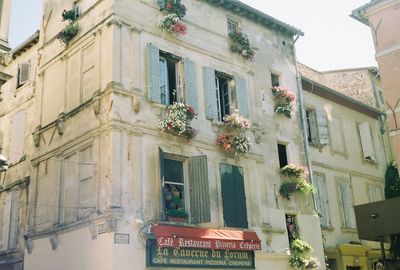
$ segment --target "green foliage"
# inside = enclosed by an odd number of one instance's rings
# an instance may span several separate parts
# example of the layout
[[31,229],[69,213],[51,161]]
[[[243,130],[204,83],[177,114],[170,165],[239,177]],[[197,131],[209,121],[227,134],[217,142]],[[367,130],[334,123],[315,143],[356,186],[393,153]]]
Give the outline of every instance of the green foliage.
[[229,34],[229,36],[231,40],[231,51],[240,54],[244,58],[250,61],[254,61],[255,57],[255,49],[251,44],[249,39],[247,35],[238,30],[233,32]]
[[67,20],[71,22],[75,21],[77,19],[78,15],[76,11],[76,9],[73,9],[69,10],[63,10],[62,15],[62,21],[67,21]]
[[385,195],[386,199],[394,198],[396,197],[400,197],[400,179],[399,177],[397,165],[395,161],[393,161],[388,167],[385,176]]
[[173,217],[184,218],[188,218],[188,215],[185,210],[181,208],[182,209],[178,209],[172,208],[173,209],[168,209],[167,212],[167,216]]
[[290,249],[294,254],[298,254],[309,253],[313,251],[312,247],[306,242],[302,240],[298,239],[294,239],[290,244]]
[[[391,162],[387,169],[385,176],[385,195],[386,199],[397,198],[395,197],[400,197],[400,178],[398,173],[398,169],[397,165],[395,161]],[[393,258],[398,259],[400,259],[400,234],[396,234],[398,235],[392,235],[391,238],[391,251]]]
[[287,178],[285,182],[282,183],[279,191],[282,196],[287,199],[290,199],[290,197],[293,193],[298,192],[303,194],[307,194],[314,191],[315,189],[313,185],[307,182],[306,178],[308,174],[307,169],[304,167],[293,164],[289,164],[281,169],[281,173]]
[[78,33],[79,29],[79,24],[77,23],[72,23],[74,24],[70,24],[64,29],[60,32],[58,33],[57,37],[58,39],[66,44],[68,44],[71,39]]

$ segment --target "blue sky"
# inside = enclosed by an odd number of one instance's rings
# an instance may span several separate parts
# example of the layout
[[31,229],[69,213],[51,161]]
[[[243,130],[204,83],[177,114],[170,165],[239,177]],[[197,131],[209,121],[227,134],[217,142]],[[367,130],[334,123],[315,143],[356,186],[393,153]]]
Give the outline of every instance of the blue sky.
[[[318,70],[326,70],[359,67],[364,66],[375,66],[373,42],[369,28],[356,21],[348,16],[352,10],[360,6],[370,0],[340,0],[332,1],[320,0],[307,0],[303,1],[293,0],[241,0],[244,2],[276,18],[299,28],[305,32],[305,36],[300,38],[296,44],[298,60],[309,66]],[[42,9],[42,0],[13,0],[12,8],[10,32],[10,43],[13,48],[21,43],[39,28]]]

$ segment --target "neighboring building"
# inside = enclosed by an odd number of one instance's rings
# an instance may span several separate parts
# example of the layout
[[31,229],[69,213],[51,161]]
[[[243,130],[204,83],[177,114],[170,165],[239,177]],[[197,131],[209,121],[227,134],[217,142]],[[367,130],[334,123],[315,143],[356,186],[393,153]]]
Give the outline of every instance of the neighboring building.
[[0,199],[2,203],[0,209],[1,231],[0,264],[0,269],[11,269],[16,270],[23,269],[23,261],[25,249],[24,240],[24,235],[26,232],[26,221],[28,210],[28,192],[31,173],[31,158],[33,154],[34,145],[31,134],[35,127],[36,109],[37,101],[36,94],[37,56],[39,32],[37,32],[25,42],[11,51],[13,56],[12,60],[6,68],[8,74],[14,77],[1,87],[4,100],[0,102],[0,129],[3,133],[2,141],[0,142],[0,146],[3,150],[3,154],[7,156],[10,167],[7,172],[3,172],[1,176],[0,193]]
[[[289,257],[288,253],[289,241],[287,229],[297,227],[302,238],[313,246],[315,254],[322,263],[324,258],[319,220],[314,210],[311,196],[295,196],[289,201],[278,194],[282,179],[278,169],[288,163],[307,164],[297,108],[292,118],[275,114],[271,87],[278,84],[288,87],[299,96],[293,39],[302,32],[237,1],[212,1],[188,0],[184,2],[188,10],[184,22],[188,27],[187,35],[174,37],[160,30],[158,22],[162,13],[156,0],[85,0],[75,1],[45,0],[41,31],[15,50],[13,60],[5,70],[15,78],[2,85],[3,99],[1,106],[1,130],[6,131],[2,145],[12,164],[4,178],[7,189],[0,194],[10,199],[10,206],[4,204],[2,212],[7,213],[18,201],[19,217],[19,229],[13,236],[20,235],[5,252],[17,252],[19,265],[9,269],[21,269],[22,250],[25,245],[24,270],[83,269],[145,269],[151,254],[153,240],[157,237],[158,245],[169,246],[181,236],[183,246],[193,240],[205,243],[211,238],[222,252],[211,251],[212,246],[204,246],[206,250],[180,248],[178,256],[172,250],[159,248],[151,263],[162,264],[169,260],[166,253],[177,258],[169,262],[189,264],[193,263],[224,264],[228,261],[220,258],[198,260],[199,256],[229,257],[232,264],[249,268],[254,254],[256,269],[288,269]],[[222,117],[237,108],[252,121],[253,127],[249,134],[254,150],[243,158],[233,158],[225,154],[216,143],[217,136],[223,130]],[[166,105],[181,100],[194,107],[197,115],[192,125],[199,130],[195,139],[189,140],[159,131],[158,122],[165,114]],[[254,63],[230,51],[229,30],[242,28],[258,51]],[[65,46],[55,36],[69,24],[60,20],[64,9],[79,11],[79,33]],[[166,215],[167,193],[180,197],[183,208],[190,214],[185,223],[168,221]],[[241,248],[249,251],[236,252],[231,249],[240,243]],[[16,214],[9,214],[10,220],[16,220]],[[12,124],[25,122],[14,128]]]
[[372,35],[376,51],[375,56],[379,67],[382,83],[383,94],[387,103],[387,107],[386,111],[391,138],[396,155],[396,160],[399,165],[400,159],[400,113],[399,115],[400,96],[399,92],[400,86],[400,33],[396,26],[400,24],[400,0],[374,0],[352,11],[352,17],[371,28]]
[[[313,180],[317,190],[315,197],[317,207],[319,211],[325,251],[331,270],[366,269],[376,269],[372,266],[379,261],[381,255],[378,243],[364,241],[360,241],[358,237],[353,206],[378,201],[384,199],[384,181],[385,173],[388,163],[391,159],[391,153],[387,130],[381,117],[383,112],[377,109],[374,100],[374,91],[379,88],[379,79],[376,68],[364,68],[323,72],[319,72],[300,64],[300,70],[305,99],[308,140],[310,147],[310,155],[312,162]],[[334,85],[338,88],[332,88],[324,85]]]

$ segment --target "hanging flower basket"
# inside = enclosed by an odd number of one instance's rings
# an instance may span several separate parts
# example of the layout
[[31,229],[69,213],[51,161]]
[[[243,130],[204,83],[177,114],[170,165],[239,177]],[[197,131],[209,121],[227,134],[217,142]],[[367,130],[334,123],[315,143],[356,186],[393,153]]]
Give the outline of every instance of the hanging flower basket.
[[285,181],[281,184],[279,192],[285,198],[289,200],[292,194],[295,193],[307,194],[311,192],[314,192],[315,188],[312,184],[308,183],[306,179],[308,174],[306,167],[293,164],[289,164],[281,169],[281,174],[286,177]]
[[238,110],[235,110],[232,114],[224,116],[223,121],[225,126],[229,127],[230,128],[235,129],[240,132],[244,132],[250,129],[251,128],[251,124],[249,120],[244,117],[245,116],[240,115]]
[[160,21],[159,26],[162,30],[168,33],[173,36],[180,35],[185,35],[187,32],[187,26],[181,21],[186,14],[186,7],[182,4],[180,0],[166,0],[164,5],[160,6],[160,10],[167,13]]
[[274,108],[275,113],[282,114],[283,114],[289,118],[291,118],[292,114],[294,110],[293,105],[296,98],[294,93],[288,89],[283,87],[278,86],[274,86],[273,88],[272,86],[272,93],[274,97],[275,105],[275,110]]
[[298,270],[314,269],[318,269],[320,268],[320,264],[318,260],[310,255],[310,254],[313,250],[311,246],[306,242],[298,238],[293,240],[290,244],[290,246],[291,256],[289,260],[289,264],[294,268]]
[[239,30],[230,33],[229,36],[231,40],[231,50],[232,52],[240,54],[245,59],[250,61],[254,61],[255,57],[255,49],[251,44],[249,39],[248,36]]
[[57,38],[61,41],[67,45],[68,45],[69,41],[76,36],[79,30],[79,24],[77,23],[72,23],[74,24],[70,24],[64,29],[62,31],[58,33]]
[[218,136],[217,143],[218,145],[222,146],[223,150],[227,153],[231,155],[237,156],[241,156],[246,154],[248,153],[252,150],[252,146],[249,138],[247,137],[230,134],[225,134],[223,133]]
[[175,14],[168,14],[162,18],[159,25],[162,30],[168,33],[173,36],[178,35],[185,35],[187,32],[187,26],[183,23],[180,21],[179,17]]
[[76,8],[69,10],[63,10],[62,15],[62,21],[67,21],[67,20],[71,22],[75,21],[79,15],[76,10]]
[[168,132],[177,136],[183,137],[187,139],[192,139],[197,134],[197,130],[196,130],[190,126],[190,122],[193,120],[196,115],[193,108],[182,103],[175,103],[168,106],[166,115],[164,119],[159,121],[158,125],[160,129],[164,132]]

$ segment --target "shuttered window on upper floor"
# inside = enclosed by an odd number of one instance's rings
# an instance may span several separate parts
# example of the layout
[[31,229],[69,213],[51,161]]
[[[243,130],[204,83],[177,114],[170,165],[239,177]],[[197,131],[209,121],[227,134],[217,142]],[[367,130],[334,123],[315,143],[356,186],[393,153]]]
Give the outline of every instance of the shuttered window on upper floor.
[[198,112],[197,91],[197,81],[196,66],[194,62],[186,58],[184,59],[167,52],[164,52],[152,44],[148,44],[147,49],[147,72],[148,94],[148,98],[150,101],[166,105],[172,104],[176,102],[182,102],[194,108],[195,112]]
[[317,173],[312,177],[314,178],[316,190],[315,197],[317,209],[319,213],[321,226],[324,228],[330,227],[331,226],[329,213],[327,189],[325,175]]
[[220,72],[208,67],[203,67],[203,78],[205,101],[205,114],[207,119],[222,121],[224,116],[233,112],[233,109],[237,109],[239,113],[248,118],[250,117],[250,101],[247,80],[238,75],[234,76]]
[[352,189],[350,181],[344,180],[338,180],[337,182],[337,186],[339,201],[341,215],[342,227],[344,229],[356,229],[355,214],[354,215]]
[[329,145],[329,137],[327,121],[326,116],[324,111],[318,108],[317,109],[311,108],[306,109],[307,132],[308,137],[308,141],[311,145],[320,146]]
[[[188,221],[194,224],[211,222],[210,203],[208,173],[207,156],[184,157],[166,153],[160,148],[159,151],[162,201],[163,211],[162,215],[164,220],[170,219],[169,216],[181,216],[184,211],[188,216]],[[184,171],[188,172],[186,178]]]
[[358,125],[359,134],[360,138],[361,145],[363,158],[370,161],[376,161],[376,157],[374,147],[371,131],[368,121],[363,123]]
[[18,88],[25,84],[29,80],[30,76],[30,63],[28,62],[23,62],[18,65],[17,80],[17,88]]
[[4,192],[1,197],[4,204],[3,207],[3,215],[1,245],[1,250],[12,250],[17,248],[18,244],[19,221],[20,197],[20,191],[13,191],[6,193]]
[[248,228],[247,213],[246,200],[244,182],[244,175],[243,168],[237,166],[226,164],[220,164],[221,188],[221,192],[223,208],[223,213],[224,225],[227,227],[244,228]]
[[24,152],[25,130],[25,124],[26,114],[25,109],[21,111],[17,112],[13,117],[11,121],[10,145],[9,148],[9,160],[11,164],[19,162],[24,156]]

